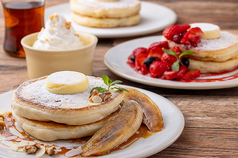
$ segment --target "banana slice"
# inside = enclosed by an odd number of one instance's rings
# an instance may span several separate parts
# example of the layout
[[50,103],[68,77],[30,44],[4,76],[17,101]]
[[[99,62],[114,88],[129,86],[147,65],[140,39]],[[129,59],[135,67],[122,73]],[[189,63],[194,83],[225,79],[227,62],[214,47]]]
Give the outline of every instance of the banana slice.
[[82,147],[83,153],[82,151],[81,156],[94,156],[103,154],[108,152],[127,140],[129,138],[138,130],[141,125],[143,116],[143,113],[141,108],[139,104],[132,100],[125,103],[122,108],[117,115],[113,117],[107,122],[105,126],[104,126],[92,136],[92,138]]
[[145,94],[135,89],[129,88],[125,88],[130,92],[126,92],[125,94],[124,101],[133,100],[137,102],[141,107],[142,108],[144,117],[143,118],[143,122],[148,128],[151,132],[158,132],[162,130],[164,128],[162,115],[160,110],[158,106],[154,103],[152,99],[150,98]]
[[204,35],[202,38],[205,39],[215,39],[220,38],[220,30],[219,26],[209,23],[194,23],[189,25],[191,25],[191,28],[196,27],[198,27],[203,31]]
[[70,94],[79,93],[83,92],[87,90],[89,86],[88,78],[83,74],[78,72],[72,71],[61,71],[53,73],[47,77],[45,85],[45,88],[52,93],[61,94]]

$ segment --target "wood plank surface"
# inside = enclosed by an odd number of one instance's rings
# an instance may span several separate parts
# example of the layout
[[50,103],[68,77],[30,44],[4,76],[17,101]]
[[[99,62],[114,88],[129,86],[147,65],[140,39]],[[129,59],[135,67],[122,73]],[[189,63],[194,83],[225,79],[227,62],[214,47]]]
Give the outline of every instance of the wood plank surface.
[[[155,35],[162,35],[162,30],[148,35],[113,39],[99,39],[95,52],[93,66],[93,75],[100,77],[105,74],[109,76],[112,80],[118,79],[123,81],[123,84],[142,88],[156,93],[165,97],[177,106],[184,115],[186,124],[183,132],[179,139],[169,147],[162,151],[150,157],[151,158],[196,158],[200,157],[229,158],[233,158],[238,157],[238,87],[214,90],[183,90],[171,89],[149,86],[133,82],[120,77],[109,71],[103,61],[105,53],[111,48],[121,43],[132,39]],[[207,22],[219,25],[222,30],[227,30],[238,35],[238,0],[150,0],[148,1],[165,6],[175,11],[178,18],[176,24],[188,24],[198,22]],[[4,29],[4,20],[2,6],[0,9],[0,29],[1,33],[0,38],[0,94],[17,88],[22,83],[28,79],[27,72],[26,61],[25,59],[10,57],[3,51]],[[68,0],[46,0],[46,7],[68,2]]]

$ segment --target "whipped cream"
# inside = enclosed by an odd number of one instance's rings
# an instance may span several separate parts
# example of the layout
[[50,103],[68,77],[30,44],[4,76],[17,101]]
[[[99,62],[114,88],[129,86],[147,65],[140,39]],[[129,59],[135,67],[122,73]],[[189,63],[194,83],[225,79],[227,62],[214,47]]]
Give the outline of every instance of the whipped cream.
[[83,46],[83,43],[81,42],[78,34],[76,34],[74,29],[71,25],[71,22],[67,22],[65,18],[62,16],[55,13],[54,15],[51,15],[46,24],[46,27],[42,29],[38,35],[38,40],[34,43],[33,48],[48,50],[62,50],[79,48]]

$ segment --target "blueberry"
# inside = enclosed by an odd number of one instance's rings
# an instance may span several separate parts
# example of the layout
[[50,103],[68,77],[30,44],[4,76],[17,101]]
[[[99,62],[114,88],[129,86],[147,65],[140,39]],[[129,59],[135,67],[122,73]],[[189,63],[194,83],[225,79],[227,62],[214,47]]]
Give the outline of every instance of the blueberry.
[[149,70],[149,67],[156,59],[152,57],[148,57],[144,62],[144,63],[147,67]]
[[185,57],[181,57],[181,60],[182,64],[186,66],[187,68],[189,65],[189,60]]
[[135,60],[136,56],[134,55],[133,54],[130,58],[131,61],[135,62]]

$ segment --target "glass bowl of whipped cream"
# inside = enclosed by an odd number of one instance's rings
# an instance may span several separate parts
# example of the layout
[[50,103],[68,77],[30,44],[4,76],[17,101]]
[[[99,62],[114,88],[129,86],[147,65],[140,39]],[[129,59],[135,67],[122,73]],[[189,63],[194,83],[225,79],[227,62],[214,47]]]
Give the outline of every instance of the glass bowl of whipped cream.
[[34,33],[26,36],[20,41],[23,47],[26,54],[27,68],[29,78],[32,79],[51,74],[51,73],[59,71],[77,71],[83,73],[87,75],[92,75],[92,68],[94,52],[96,45],[98,41],[97,37],[91,34],[80,32],[76,32],[72,26],[71,22],[67,22],[65,18],[56,13],[51,15],[47,21],[46,26],[38,33]]

